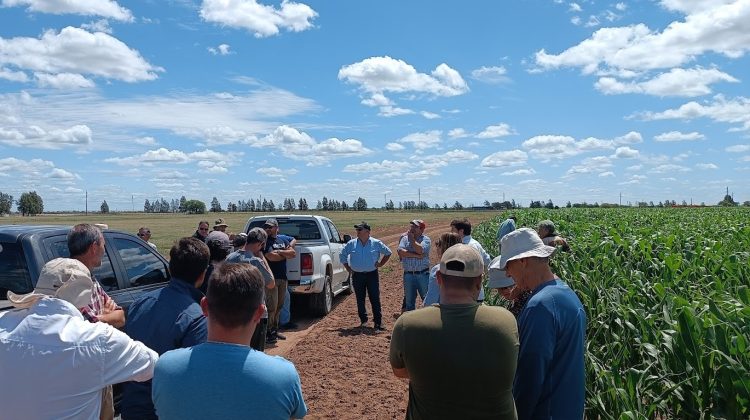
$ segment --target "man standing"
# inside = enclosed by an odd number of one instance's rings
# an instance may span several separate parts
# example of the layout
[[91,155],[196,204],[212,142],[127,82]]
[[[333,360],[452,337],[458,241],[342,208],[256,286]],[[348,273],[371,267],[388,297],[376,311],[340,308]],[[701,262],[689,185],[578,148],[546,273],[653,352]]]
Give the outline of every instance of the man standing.
[[288,284],[287,271],[287,259],[293,259],[296,255],[295,246],[297,240],[290,236],[279,234],[279,228],[278,221],[274,218],[269,218],[264,223],[263,227],[268,236],[264,250],[264,254],[270,266],[276,282],[275,291],[277,295],[276,307],[273,313],[269,313],[268,327],[269,331],[267,341],[272,344],[278,339],[285,340],[284,336],[278,333],[280,309],[284,303]]
[[260,272],[264,281],[265,302],[266,308],[253,336],[250,344],[252,348],[260,351],[264,351],[267,340],[267,328],[269,313],[277,311],[277,294],[275,290],[275,279],[262,251],[267,240],[267,233],[262,229],[257,227],[250,230],[245,236],[245,243],[244,248],[233,252],[226,258],[226,263],[245,263],[250,264],[257,268]]
[[519,419],[546,418],[583,419],[585,394],[584,361],[586,316],[583,306],[574,292],[552,272],[549,266],[549,257],[555,251],[554,247],[546,246],[533,229],[523,228],[506,235],[501,242],[503,253],[497,268],[504,269],[515,281],[518,288],[533,291],[519,318],[520,348],[517,373],[513,388]]
[[515,230],[516,228],[517,219],[515,215],[511,215],[506,219],[499,225],[496,237],[498,248],[498,254],[502,254],[500,243],[502,238],[509,233]]
[[[462,236],[462,243],[471,246],[481,255],[485,269],[488,268],[491,261],[491,258],[480,243],[471,237],[472,226],[468,219],[464,218],[465,219],[455,219],[450,223],[452,233],[456,233]],[[484,287],[481,287],[478,299],[479,302],[483,302],[484,298]]]
[[429,278],[430,259],[429,257],[431,245],[430,238],[423,233],[426,227],[425,221],[419,219],[411,220],[408,232],[401,237],[397,251],[401,261],[403,269],[405,311],[410,311],[415,309],[417,292],[423,302],[426,295]]
[[441,258],[437,279],[440,286],[440,304],[403,314],[394,326],[390,347],[389,358],[394,373],[397,377],[409,379],[409,396],[406,419],[456,418],[485,419],[516,419],[512,390],[519,345],[518,331],[515,319],[505,308],[481,305],[477,301],[484,271],[483,259],[474,248],[463,244],[457,244],[447,249]]
[[208,221],[200,221],[198,225],[198,227],[194,234],[193,233],[192,237],[205,242],[206,238],[209,233],[209,225]]
[[250,348],[248,344],[264,310],[263,305],[264,285],[259,270],[250,264],[222,264],[214,274],[210,283],[207,296],[201,300],[201,307],[208,320],[208,341],[190,348],[178,349],[165,353],[157,364],[154,375],[152,395],[157,415],[163,419],[209,419],[242,418],[275,419],[303,418],[307,410],[302,393],[300,379],[293,364],[278,356],[270,356]]
[[59,258],[49,262],[43,267],[33,293],[18,296],[8,291],[8,299],[18,309],[0,312],[0,376],[5,382],[0,397],[1,417],[11,419],[99,419],[102,414],[103,390],[123,381],[143,381],[151,379],[158,355],[143,344],[133,340],[124,333],[103,322],[92,323],[85,320],[79,310],[90,305],[93,283],[89,270],[79,260]]
[[[161,355],[167,351],[177,348],[189,347],[206,341],[207,335],[206,320],[201,310],[199,303],[203,295],[198,289],[204,281],[205,272],[209,262],[209,250],[206,244],[194,238],[181,238],[170,250],[169,268],[172,277],[166,287],[148,293],[142,296],[129,307],[128,320],[125,331],[132,338],[142,342]],[[125,383],[123,387],[122,412],[122,419],[157,419],[151,399],[151,381],[138,383],[134,382]]]
[[146,227],[140,227],[138,232],[137,235],[139,237],[150,246],[155,250],[157,250],[157,246],[154,243],[150,242],[151,234],[150,228]]
[[355,226],[357,238],[350,240],[344,247],[340,256],[340,261],[351,275],[357,303],[358,313],[361,322],[360,326],[365,328],[368,318],[365,303],[365,298],[368,293],[373,314],[374,328],[379,331],[383,329],[379,285],[379,279],[378,268],[386,264],[393,252],[381,241],[370,237],[371,229],[367,223],[363,221]]
[[78,224],[71,229],[67,236],[67,243],[70,257],[81,262],[87,267],[91,274],[93,286],[90,305],[82,309],[83,317],[91,322],[101,321],[121,329],[126,323],[124,310],[116,304],[112,298],[105,291],[92,272],[94,268],[101,266],[102,258],[106,252],[104,237],[100,229],[92,224]]
[[224,232],[225,234],[226,229],[228,226],[225,222],[223,218],[218,218],[220,219],[216,219],[214,225],[213,230],[216,231]]

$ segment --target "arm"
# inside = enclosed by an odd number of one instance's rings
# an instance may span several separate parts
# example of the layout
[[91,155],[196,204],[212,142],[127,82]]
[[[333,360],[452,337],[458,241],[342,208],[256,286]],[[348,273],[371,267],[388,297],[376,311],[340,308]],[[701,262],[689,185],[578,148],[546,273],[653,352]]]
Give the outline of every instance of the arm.
[[125,311],[121,308],[108,312],[106,312],[98,316],[99,321],[109,324],[117,328],[121,328],[125,326],[126,322]]
[[103,359],[104,365],[101,370],[103,382],[102,386],[128,381],[135,381],[142,382],[152,379],[155,365],[158,359],[157,353],[147,347],[143,343],[133,340],[124,333],[110,326],[101,324],[96,327],[108,329],[104,349]]
[[394,375],[399,378],[409,378],[409,374],[403,359],[403,336],[402,338],[403,329],[401,319],[399,319],[394,326],[389,352],[389,359],[392,369]]
[[544,306],[539,305],[528,309],[519,321],[520,329],[520,345],[518,363],[513,388],[514,397],[519,418],[530,418],[533,414],[543,389],[545,379],[554,350],[555,338],[554,320],[552,315]]
[[386,255],[376,264],[376,268],[378,268],[384,266],[390,258],[390,255]]
[[204,315],[189,321],[189,322],[182,338],[181,343],[181,347],[191,347],[198,344],[204,343],[207,339],[207,321]]

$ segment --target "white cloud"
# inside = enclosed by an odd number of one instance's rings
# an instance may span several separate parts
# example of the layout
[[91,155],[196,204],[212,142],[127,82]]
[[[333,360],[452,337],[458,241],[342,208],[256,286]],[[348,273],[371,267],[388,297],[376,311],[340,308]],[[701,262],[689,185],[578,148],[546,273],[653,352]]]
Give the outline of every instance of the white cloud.
[[107,163],[112,163],[125,166],[151,165],[157,163],[169,163],[184,164],[192,161],[187,153],[177,150],[171,150],[164,148],[160,148],[156,150],[150,150],[140,155],[121,158],[108,158],[104,160]]
[[14,71],[1,67],[0,68],[0,79],[3,79],[15,82],[26,82],[30,79],[27,74],[21,71]]
[[406,148],[402,145],[398,143],[393,142],[389,142],[385,147],[387,150],[392,151],[400,151],[405,149]]
[[604,172],[613,166],[611,158],[606,156],[595,156],[597,157],[586,158],[579,164],[571,167],[566,173],[566,175],[598,173]]
[[610,171],[606,171],[599,174],[599,177],[610,177],[615,176],[614,172]]
[[496,152],[484,158],[481,163],[481,166],[485,168],[491,168],[510,167],[523,165],[527,162],[528,156],[526,152],[517,149],[509,151],[502,151]]
[[492,125],[487,127],[480,133],[476,135],[477,138],[488,139],[498,138],[513,135],[518,133],[506,123],[501,123],[497,125]]
[[254,0],[202,0],[200,15],[206,21],[234,28],[244,29],[252,33],[258,38],[276,35],[282,30],[300,32],[314,27],[312,22],[319,14],[306,4],[283,0],[279,8],[269,5],[263,5]]
[[628,166],[626,169],[626,170],[631,171],[640,171],[643,167],[643,165],[639,165],[641,164],[637,165]]
[[548,54],[544,49],[536,53],[535,60],[540,69],[552,69],[562,67],[580,67],[585,74],[591,74],[601,68],[616,68],[636,70],[647,70],[678,67],[706,53],[719,53],[731,58],[737,58],[750,48],[750,35],[746,22],[750,21],[750,9],[745,1],[736,1],[730,4],[722,2],[711,2],[714,7],[697,10],[691,7],[683,7],[688,3],[680,1],[675,1],[681,11],[691,13],[682,21],[671,22],[662,32],[653,31],[643,24],[620,27],[599,29],[588,39],[558,54]]
[[639,151],[626,146],[621,146],[623,147],[618,147],[615,152],[614,157],[619,158],[626,159],[637,158],[639,155]]
[[712,9],[722,5],[735,2],[737,0],[661,0],[659,3],[666,9],[671,11],[684,13],[688,14]]
[[216,47],[208,47],[207,49],[211,54],[216,55],[228,55],[233,53],[230,50],[230,45],[226,44],[221,44]]
[[103,32],[112,35],[113,31],[107,19],[102,19],[88,23],[81,24],[81,28],[85,29],[90,32]]
[[702,140],[706,137],[704,135],[697,132],[684,133],[677,131],[671,131],[669,132],[663,133],[654,137],[654,140],[658,142],[668,142],[689,141]]
[[738,145],[735,145],[725,148],[725,151],[732,153],[739,153],[750,152],[750,144],[742,144]]
[[456,139],[470,137],[471,135],[472,134],[466,132],[465,129],[461,128],[457,128],[453,129],[448,132],[448,136],[452,139]]
[[405,144],[411,144],[415,150],[421,150],[430,149],[439,146],[441,142],[441,136],[442,132],[438,130],[433,130],[429,131],[412,133],[397,140],[398,143]]
[[144,137],[140,137],[133,140],[136,144],[147,146],[152,146],[157,145],[157,141],[152,137],[148,136]]
[[440,118],[440,115],[438,114],[426,111],[421,111],[420,114],[421,115],[425,118],[428,119],[435,119]]
[[293,175],[299,172],[295,169],[282,169],[274,167],[264,167],[256,170],[255,172],[269,177],[282,178],[286,177],[288,175]]
[[80,179],[80,176],[77,175],[63,169],[55,168],[47,175],[49,178],[53,178],[65,180],[73,180]]
[[699,169],[705,170],[709,170],[718,169],[718,166],[712,163],[699,163],[695,166]]
[[359,173],[382,172],[402,172],[408,169],[411,165],[407,162],[384,160],[381,162],[368,162],[356,164],[349,164],[344,167],[343,172]]
[[650,172],[655,173],[664,173],[681,172],[685,172],[690,169],[682,165],[670,164],[662,164],[652,168]]
[[638,132],[632,131],[622,136],[617,137],[613,140],[615,144],[633,144],[642,143],[643,141],[642,135]]
[[507,172],[503,172],[502,175],[509,176],[526,176],[535,174],[536,172],[534,169],[530,168],[528,169],[520,169],[512,171]]
[[296,160],[307,161],[309,165],[319,165],[327,163],[332,159],[354,156],[365,156],[373,151],[363,146],[361,141],[354,139],[341,140],[337,138],[331,138],[318,142],[308,134],[289,126],[284,125],[278,127],[272,132],[253,143],[253,147],[274,147],[285,156]]
[[574,2],[573,2],[569,4],[569,12],[581,12],[582,10],[581,6],[578,4]]
[[23,147],[43,149],[57,149],[74,146],[85,146],[92,143],[92,131],[87,125],[77,125],[66,129],[58,129],[46,130],[38,126],[33,126],[23,129],[14,128],[8,129],[0,127],[0,143],[17,147]]
[[448,166],[451,164],[463,163],[479,158],[477,154],[467,151],[456,149],[445,153],[425,156],[422,159],[422,165],[429,168],[442,167]]
[[[83,75],[87,75],[128,82],[137,82],[157,79],[157,73],[164,70],[150,64],[137,52],[119,40],[103,32],[90,33],[81,28],[65,27],[59,33],[49,29],[39,38],[19,37],[7,39],[0,38],[0,65],[13,66],[19,69],[38,73],[37,78],[50,84],[77,81],[78,86],[89,83]],[[54,82],[52,78],[58,75],[66,80]]]
[[28,6],[27,11],[55,14],[75,14],[87,16],[100,16],[117,20],[129,22],[133,21],[132,13],[128,9],[124,8],[114,1],[108,0],[64,0],[60,1],[50,0],[2,0],[2,7],[19,7]]
[[646,112],[634,115],[646,120],[666,120],[670,119],[691,120],[699,118],[709,118],[715,121],[741,125],[729,131],[750,130],[750,99],[743,97],[738,97],[734,99],[727,99],[722,95],[715,95],[712,102],[706,102],[703,104],[693,101],[686,103],[675,109],[669,109],[662,112]]
[[714,68],[706,69],[698,67],[691,69],[675,68],[666,73],[662,73],[651,79],[644,81],[622,82],[612,77],[602,77],[595,84],[596,89],[606,94],[619,94],[634,93],[645,94],[662,97],[672,96],[691,97],[706,95],[713,92],[709,85],[719,82],[740,82],[735,78]]
[[472,78],[479,81],[491,84],[497,84],[506,83],[510,81],[510,79],[507,75],[507,71],[505,67],[501,66],[493,66],[489,67],[483,66],[477,69],[472,70],[471,75]]
[[44,73],[34,73],[35,77],[40,87],[49,87],[59,89],[91,88],[95,86],[94,82],[79,74],[69,73],[48,74]]
[[523,142],[522,145],[526,150],[527,148],[532,156],[543,161],[548,161],[552,159],[562,159],[576,155],[580,153],[576,143],[575,139],[569,136],[549,135],[539,135],[531,138]]
[[469,91],[468,86],[459,73],[444,63],[437,66],[430,74],[420,73],[412,66],[402,60],[394,59],[388,56],[378,56],[368,58],[359,62],[344,66],[339,71],[338,76],[339,80],[358,85],[367,97],[362,101],[363,105],[380,107],[380,115],[387,116],[404,115],[414,111],[396,107],[392,100],[386,97],[384,93],[391,92],[398,93],[411,92],[436,96],[449,97],[463,94]]
[[621,12],[626,10],[627,9],[627,5],[625,4],[626,3],[620,2],[615,5],[616,10],[621,11]]

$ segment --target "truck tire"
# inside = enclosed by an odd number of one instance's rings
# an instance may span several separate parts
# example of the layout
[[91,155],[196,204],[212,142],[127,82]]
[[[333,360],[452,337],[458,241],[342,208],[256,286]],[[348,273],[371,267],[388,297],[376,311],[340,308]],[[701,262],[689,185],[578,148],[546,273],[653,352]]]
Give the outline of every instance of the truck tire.
[[352,277],[351,272],[348,277],[348,286],[342,293],[346,294],[344,295],[349,295],[354,293],[353,282],[353,281]]
[[323,316],[327,315],[332,309],[334,294],[333,296],[331,275],[327,273],[323,290],[319,293],[311,296],[311,300],[310,302],[312,311],[318,315]]

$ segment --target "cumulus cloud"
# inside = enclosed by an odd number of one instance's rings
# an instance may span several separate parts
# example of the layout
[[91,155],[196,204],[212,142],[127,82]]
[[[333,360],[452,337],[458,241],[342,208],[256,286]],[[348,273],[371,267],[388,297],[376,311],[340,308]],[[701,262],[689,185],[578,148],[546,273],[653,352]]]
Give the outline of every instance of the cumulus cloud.
[[368,162],[356,164],[348,164],[343,169],[344,172],[357,173],[386,172],[402,172],[408,169],[410,166],[409,162],[384,160],[381,162]]
[[89,87],[94,84],[84,75],[128,82],[136,82],[154,80],[163,69],[150,64],[135,50],[131,49],[124,43],[108,34],[101,32],[92,33],[80,28],[67,27],[58,32],[48,29],[40,38],[20,37],[5,39],[0,37],[0,66],[10,66],[20,71],[34,71],[37,80],[42,84],[55,87],[73,86],[78,87]]
[[424,132],[417,132],[409,134],[397,140],[396,142],[402,144],[410,144],[414,149],[419,151],[434,148],[440,145],[442,132],[439,130],[431,130]]
[[598,156],[585,159],[579,164],[571,167],[566,173],[566,175],[584,174],[595,173],[600,173],[609,170],[613,165],[610,157],[604,156]]
[[708,69],[698,67],[691,69],[675,68],[666,73],[662,73],[651,79],[644,81],[622,82],[612,77],[602,77],[596,82],[595,87],[604,94],[614,94],[637,93],[663,97],[671,96],[692,97],[705,95],[713,93],[709,85],[719,82],[730,82],[737,83],[739,80],[714,68]]
[[506,83],[510,81],[510,79],[507,75],[507,71],[505,67],[501,66],[483,66],[477,69],[471,71],[471,76],[472,78],[479,81],[490,84],[499,84]]
[[732,153],[739,153],[750,152],[750,144],[742,144],[738,145],[735,145],[725,148],[725,151]]
[[24,182],[41,183],[43,179],[58,181],[66,183],[80,179],[79,175],[60,168],[57,168],[53,162],[46,160],[38,159],[24,160],[12,157],[0,158],[0,178],[8,178],[13,177]]
[[221,153],[208,149],[188,153],[174,149],[161,148],[154,150],[149,150],[140,154],[123,157],[115,157],[104,159],[104,163],[112,163],[120,166],[143,167],[151,167],[155,166],[164,167],[171,164],[179,165],[194,164],[198,167],[200,172],[218,174],[227,173],[229,167],[236,165],[242,155],[241,153]]
[[264,167],[256,170],[256,174],[257,173],[270,177],[277,178],[284,178],[288,175],[293,175],[299,172],[295,169],[282,169],[275,167]]
[[87,125],[76,125],[72,127],[64,129],[57,129],[47,130],[41,127],[33,125],[23,129],[15,128],[8,129],[0,127],[0,143],[16,147],[23,147],[43,149],[60,149],[65,147],[84,146],[88,145],[92,143],[92,131]]
[[639,151],[626,146],[622,146],[617,148],[615,152],[614,157],[618,158],[627,159],[637,158],[639,155]]
[[698,169],[705,170],[709,170],[718,169],[718,166],[712,163],[699,163],[695,165]]
[[361,141],[354,139],[341,140],[337,138],[330,138],[319,142],[307,133],[302,132],[291,126],[284,125],[277,127],[274,131],[252,143],[253,147],[271,147],[275,148],[286,157],[307,162],[311,165],[322,165],[333,159],[354,156],[362,156],[370,154],[372,150],[365,147]]
[[739,97],[732,99],[728,99],[721,95],[716,95],[713,100],[700,103],[693,101],[686,103],[675,109],[670,109],[660,112],[644,112],[633,115],[647,121],[652,120],[667,120],[672,119],[687,120],[691,120],[699,118],[708,118],[715,121],[739,125],[729,131],[750,130],[750,99],[743,97]]
[[486,127],[483,131],[476,135],[477,138],[486,139],[490,139],[499,138],[516,134],[518,133],[506,123],[501,123],[497,125],[493,125]]
[[207,49],[211,54],[216,55],[228,55],[233,53],[230,50],[230,45],[226,44],[221,44],[216,47],[208,47]]
[[203,0],[201,7],[200,14],[205,21],[239,29],[244,29],[251,33],[258,38],[273,36],[279,34],[281,30],[296,32],[306,31],[314,26],[312,22],[319,14],[306,4],[283,0],[279,8],[269,5],[264,5],[255,0]]
[[456,139],[470,137],[471,135],[470,133],[466,132],[466,130],[462,128],[457,128],[453,129],[448,132],[448,136],[452,139]]
[[469,91],[468,86],[459,73],[444,63],[440,64],[429,74],[418,72],[414,67],[402,60],[395,59],[388,56],[377,56],[368,58],[359,62],[343,66],[338,73],[338,79],[358,86],[366,97],[361,101],[363,105],[380,107],[380,114],[384,116],[402,115],[414,112],[407,109],[398,108],[389,97],[385,97],[386,93],[403,93],[410,92],[438,97],[448,97],[460,95]]
[[655,173],[666,173],[681,172],[685,172],[690,169],[682,165],[672,164],[662,164],[656,166],[652,168],[650,172]]
[[405,147],[399,143],[391,142],[385,146],[387,150],[397,152],[395,151],[400,151],[405,149]]
[[54,14],[74,14],[88,16],[100,16],[113,19],[120,21],[133,22],[133,16],[131,12],[114,1],[108,0],[87,0],[65,1],[41,0],[2,0],[1,7],[27,7],[27,11]]
[[660,134],[654,137],[654,140],[658,142],[668,142],[689,141],[702,140],[706,137],[702,134],[697,132],[684,133],[677,131],[671,131]]
[[662,0],[658,3],[667,10],[675,12],[679,12],[689,14],[712,9],[722,5],[729,4],[734,2],[737,0]]
[[521,150],[516,149],[508,151],[502,151],[496,152],[484,158],[480,165],[485,168],[498,168],[518,166],[524,165],[528,159],[527,153]]
[[502,175],[509,176],[526,176],[535,174],[536,172],[534,169],[530,168],[528,169],[520,169],[512,171],[507,172],[503,172]]
[[472,152],[458,149],[454,149],[445,153],[423,156],[421,165],[432,168],[449,166],[451,164],[455,164],[467,162],[478,158],[479,156]]
[[113,31],[107,19],[102,19],[88,23],[81,24],[81,28],[88,30],[90,32],[103,32],[112,35]]

